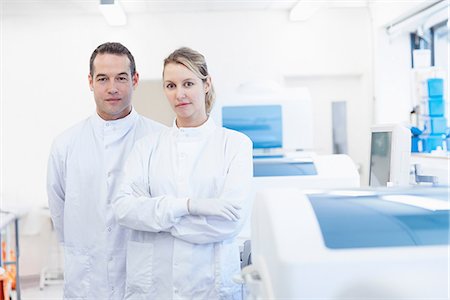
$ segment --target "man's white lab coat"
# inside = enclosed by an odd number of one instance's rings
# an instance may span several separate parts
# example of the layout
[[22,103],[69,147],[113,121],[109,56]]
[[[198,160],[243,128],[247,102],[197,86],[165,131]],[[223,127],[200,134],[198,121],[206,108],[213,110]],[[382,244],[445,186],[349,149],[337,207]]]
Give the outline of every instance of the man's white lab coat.
[[[241,287],[232,281],[232,276],[240,272],[240,260],[239,249],[235,240],[247,217],[252,203],[252,145],[250,139],[241,133],[216,126],[211,118],[205,124],[196,128],[177,128],[176,125],[163,131],[155,143],[150,138],[140,140],[132,151],[125,167],[124,180],[114,205],[114,210],[120,224],[133,229],[131,240],[128,244],[126,299],[241,299]],[[186,197],[207,199],[220,198],[241,205],[241,219],[235,222],[216,217],[182,215],[187,213]]]
[[105,121],[96,114],[79,123],[56,138],[52,146],[48,164],[47,190],[50,211],[59,240],[64,246],[64,275],[65,279],[64,292],[64,299],[122,299],[124,293],[126,244],[131,232],[116,223],[111,207],[111,203],[117,191],[117,181],[123,170],[124,163],[136,140],[147,135],[156,135],[164,126],[141,116],[133,110],[130,114],[121,120]]

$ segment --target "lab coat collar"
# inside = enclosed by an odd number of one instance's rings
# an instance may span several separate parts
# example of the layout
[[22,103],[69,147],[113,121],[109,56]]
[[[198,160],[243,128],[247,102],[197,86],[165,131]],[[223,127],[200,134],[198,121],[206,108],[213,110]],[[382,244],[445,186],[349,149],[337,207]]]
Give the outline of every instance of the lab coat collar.
[[138,117],[137,112],[132,108],[131,112],[123,118],[115,120],[108,121],[103,119],[96,113],[94,115],[91,119],[95,129],[100,131],[106,134],[111,131],[118,132],[127,131],[134,124]]
[[216,125],[214,121],[211,117],[208,117],[207,121],[203,124],[197,127],[181,127],[179,128],[176,124],[176,119],[174,120],[172,128],[172,132],[175,137],[182,139],[199,139],[203,138],[207,136],[214,131],[217,126]]

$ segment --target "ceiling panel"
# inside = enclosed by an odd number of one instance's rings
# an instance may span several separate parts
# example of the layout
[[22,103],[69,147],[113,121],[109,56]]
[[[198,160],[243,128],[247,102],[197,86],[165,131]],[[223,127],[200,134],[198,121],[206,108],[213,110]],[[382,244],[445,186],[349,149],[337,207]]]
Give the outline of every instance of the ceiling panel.
[[[142,13],[193,12],[216,11],[250,11],[273,10],[287,10],[293,7],[297,1],[295,0],[120,0],[121,5],[127,13]],[[98,6],[101,0],[2,0],[0,6],[2,15],[19,15],[40,14],[45,15],[58,14],[62,15],[67,14],[99,14]]]

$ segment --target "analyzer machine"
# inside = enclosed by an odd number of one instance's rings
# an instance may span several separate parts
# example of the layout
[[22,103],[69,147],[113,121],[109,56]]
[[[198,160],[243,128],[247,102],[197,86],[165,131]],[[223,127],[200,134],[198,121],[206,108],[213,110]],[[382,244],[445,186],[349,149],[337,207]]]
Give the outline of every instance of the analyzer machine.
[[246,285],[249,299],[447,299],[449,288],[449,212],[448,187],[427,187],[423,188],[391,188],[336,190],[323,193],[306,195],[296,188],[283,188],[260,191],[257,195],[252,215],[252,264],[244,268],[241,275]]

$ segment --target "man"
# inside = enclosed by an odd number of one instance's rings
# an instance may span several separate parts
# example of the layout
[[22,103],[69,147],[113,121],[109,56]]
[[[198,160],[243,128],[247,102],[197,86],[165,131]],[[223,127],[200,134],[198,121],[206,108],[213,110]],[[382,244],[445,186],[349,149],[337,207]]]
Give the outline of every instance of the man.
[[115,196],[118,181],[124,163],[136,140],[146,135],[156,135],[164,126],[139,115],[132,108],[131,100],[133,91],[138,84],[139,76],[136,70],[134,58],[127,48],[119,43],[106,43],[99,46],[92,54],[90,61],[89,87],[93,92],[96,104],[96,113],[63,133],[55,139],[51,151],[48,164],[47,190],[50,210],[59,241],[64,244],[65,269],[64,299],[122,299],[125,286],[125,273],[126,241],[129,235],[128,230],[119,226],[116,222],[110,205]]

